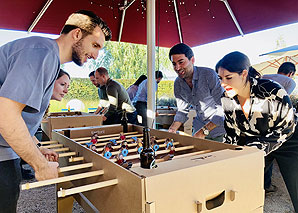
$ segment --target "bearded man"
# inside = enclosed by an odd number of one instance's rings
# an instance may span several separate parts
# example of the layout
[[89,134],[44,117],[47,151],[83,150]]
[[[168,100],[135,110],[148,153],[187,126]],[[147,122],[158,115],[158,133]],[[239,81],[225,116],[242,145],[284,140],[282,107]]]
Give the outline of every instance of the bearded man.
[[[32,37],[16,40],[0,47],[0,115],[0,181],[2,185],[0,188],[0,208],[2,212],[16,212],[17,201],[19,196],[19,186],[21,178],[20,157],[35,169],[35,176],[37,180],[44,180],[58,177],[57,163],[58,157],[57,153],[46,149],[36,147],[37,141],[34,135],[48,106],[53,90],[55,81],[58,75],[60,68],[60,64],[72,61],[81,67],[89,58],[96,59],[99,51],[103,46],[105,42],[111,38],[111,32],[109,28],[103,20],[90,11],[81,10],[71,14],[67,20],[59,38],[55,40],[41,37]],[[18,84],[14,83],[16,78],[18,78]]]

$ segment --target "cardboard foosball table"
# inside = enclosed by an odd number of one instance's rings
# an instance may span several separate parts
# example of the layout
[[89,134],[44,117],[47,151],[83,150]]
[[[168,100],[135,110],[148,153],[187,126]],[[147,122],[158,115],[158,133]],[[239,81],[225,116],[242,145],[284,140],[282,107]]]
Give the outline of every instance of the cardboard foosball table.
[[79,112],[60,112],[50,113],[50,116],[43,120],[41,124],[42,129],[47,136],[51,139],[52,139],[52,130],[57,129],[68,128],[79,127],[94,126],[98,126],[102,125],[103,120],[101,115],[98,115],[81,112],[77,111]]
[[[116,212],[139,213],[168,213],[215,212],[221,212],[228,213],[263,212],[264,198],[263,182],[264,174],[264,159],[263,152],[251,147],[242,147],[165,132],[151,129],[150,134],[155,136],[161,148],[156,151],[157,168],[151,169],[144,169],[140,167],[139,156],[136,152],[136,144],[128,143],[129,151],[124,160],[132,163],[132,167],[128,170],[117,164],[114,158],[107,159],[101,155],[102,147],[114,138],[120,145],[119,134],[122,130],[121,125],[112,125],[108,126],[73,128],[53,131],[53,142],[44,142],[43,147],[52,148],[53,143],[61,146],[54,149],[59,153],[59,161],[61,177],[56,179],[27,184],[22,186],[23,190],[52,183],[57,183],[57,196],[58,212],[71,212],[72,206],[71,195],[75,198],[87,212],[112,213]],[[173,138],[175,146],[175,153],[173,159],[165,161],[163,157],[168,152],[163,145],[166,138]],[[128,142],[134,137],[142,137],[142,126],[129,125],[129,131],[125,135]],[[99,139],[94,152],[85,145],[90,141],[90,136],[95,131],[99,134]],[[115,146],[113,154],[115,156],[119,147]]]

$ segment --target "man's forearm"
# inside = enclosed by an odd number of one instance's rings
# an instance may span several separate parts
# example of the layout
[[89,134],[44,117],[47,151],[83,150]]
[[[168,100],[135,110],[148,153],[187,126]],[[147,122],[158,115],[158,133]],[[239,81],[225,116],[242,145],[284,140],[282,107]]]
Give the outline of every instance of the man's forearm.
[[169,128],[169,132],[175,132],[179,129],[182,124],[182,122],[176,121],[174,121]]
[[3,137],[6,141],[11,147],[19,156],[36,170],[43,169],[39,167],[46,166],[47,162],[44,157],[38,149],[35,143],[30,135],[26,125],[24,121],[21,116],[22,109],[24,108],[24,105],[6,98],[0,97],[0,113],[1,111],[0,119],[0,132]]

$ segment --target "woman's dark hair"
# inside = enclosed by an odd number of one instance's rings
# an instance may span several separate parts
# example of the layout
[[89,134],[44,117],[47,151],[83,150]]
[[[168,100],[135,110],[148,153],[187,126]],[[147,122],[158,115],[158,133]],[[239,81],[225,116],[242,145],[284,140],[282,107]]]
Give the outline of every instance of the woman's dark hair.
[[[218,73],[218,70],[220,67],[225,69],[229,71],[230,72],[235,72],[239,74],[239,75],[244,71],[242,70],[247,70],[248,72],[248,77],[260,78],[261,76],[259,72],[258,72],[251,66],[249,58],[244,54],[240,52],[236,51],[234,52],[232,52],[226,55],[217,63],[215,68],[217,73]],[[247,82],[248,80],[248,78],[247,77]]]
[[141,82],[142,82],[146,79],[147,79],[146,75],[143,75],[139,76],[139,78],[137,80],[133,85],[139,86]]
[[60,70],[58,76],[56,80],[63,76],[63,75],[67,75],[69,78],[70,79],[71,79],[69,74],[65,71],[61,69]]

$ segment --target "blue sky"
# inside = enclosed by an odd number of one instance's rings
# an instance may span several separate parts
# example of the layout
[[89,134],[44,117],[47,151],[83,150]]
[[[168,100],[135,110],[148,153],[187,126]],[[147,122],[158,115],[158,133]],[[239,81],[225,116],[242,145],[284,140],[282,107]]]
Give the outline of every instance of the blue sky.
[[[205,66],[209,67],[214,68],[216,63],[226,54],[233,51],[240,51],[246,54],[250,59],[252,64],[256,64],[271,59],[266,56],[259,57],[260,54],[272,51],[277,49],[277,40],[280,40],[282,38],[284,46],[298,45],[298,23],[294,24],[287,25],[262,31],[256,33],[248,34],[243,37],[239,36],[232,38],[219,41],[199,46],[193,48],[195,55],[195,64],[199,66]],[[19,31],[0,30],[0,45],[4,44],[8,42],[20,38],[35,35],[47,36],[48,37],[55,38],[59,37],[56,35],[40,34],[23,32]],[[82,77],[87,78],[90,71],[85,67],[79,67],[72,63],[65,64],[66,71],[69,72],[72,77]]]

